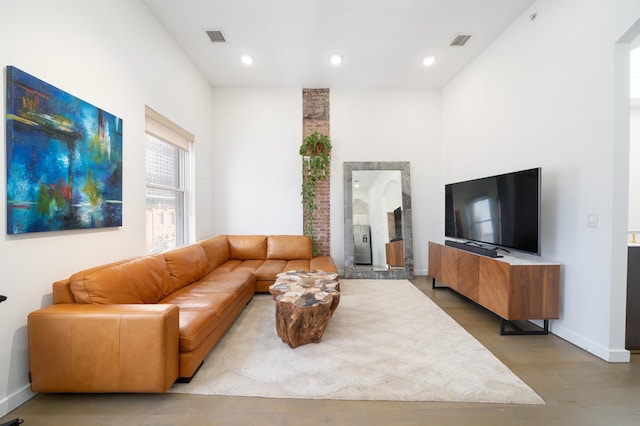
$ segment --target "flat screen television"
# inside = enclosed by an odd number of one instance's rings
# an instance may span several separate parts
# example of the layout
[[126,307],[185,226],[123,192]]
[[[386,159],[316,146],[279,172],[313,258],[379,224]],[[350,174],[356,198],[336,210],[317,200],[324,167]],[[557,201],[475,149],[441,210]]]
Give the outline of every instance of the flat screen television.
[[459,239],[540,255],[541,167],[454,183],[445,185],[445,237]]

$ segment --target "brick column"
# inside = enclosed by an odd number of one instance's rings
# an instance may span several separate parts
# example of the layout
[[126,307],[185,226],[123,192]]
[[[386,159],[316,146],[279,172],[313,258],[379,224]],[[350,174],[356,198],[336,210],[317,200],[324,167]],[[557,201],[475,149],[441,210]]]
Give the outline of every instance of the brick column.
[[[303,139],[316,131],[329,137],[330,139],[330,131],[329,108],[330,102],[329,89],[303,89]],[[330,173],[325,180],[318,182],[316,200],[318,208],[314,215],[314,231],[319,254],[326,255],[330,255]],[[304,173],[301,179],[305,179]]]

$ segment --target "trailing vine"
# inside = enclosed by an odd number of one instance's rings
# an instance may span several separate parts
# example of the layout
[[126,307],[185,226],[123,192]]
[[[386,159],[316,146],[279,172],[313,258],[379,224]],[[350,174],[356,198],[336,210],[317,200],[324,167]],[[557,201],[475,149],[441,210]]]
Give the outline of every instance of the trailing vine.
[[299,152],[303,157],[303,171],[302,188],[303,220],[304,234],[310,236],[312,243],[314,256],[318,254],[318,250],[314,228],[314,224],[315,220],[314,213],[318,208],[316,202],[317,183],[327,178],[330,165],[330,153],[332,148],[330,140],[327,136],[314,131],[311,135],[307,136],[300,147]]

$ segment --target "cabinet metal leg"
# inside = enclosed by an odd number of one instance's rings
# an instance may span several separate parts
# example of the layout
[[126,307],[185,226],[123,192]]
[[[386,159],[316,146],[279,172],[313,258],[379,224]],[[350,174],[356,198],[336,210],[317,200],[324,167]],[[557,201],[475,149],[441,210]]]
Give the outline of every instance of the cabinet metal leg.
[[436,279],[432,277],[432,289],[445,289],[450,288],[447,286],[443,286],[445,285],[439,286],[437,286],[436,283]]
[[[536,326],[536,329],[530,330],[525,330],[520,327],[512,322],[501,318],[500,327],[500,335],[548,335],[548,324],[549,320],[545,319],[544,324],[542,328]],[[510,330],[505,329],[507,326],[511,328]]]

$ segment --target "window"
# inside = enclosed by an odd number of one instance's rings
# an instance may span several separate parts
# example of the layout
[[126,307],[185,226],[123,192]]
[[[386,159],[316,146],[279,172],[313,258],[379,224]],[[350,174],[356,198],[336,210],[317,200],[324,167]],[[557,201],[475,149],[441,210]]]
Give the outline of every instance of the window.
[[191,202],[190,177],[192,135],[147,107],[146,114],[146,246],[147,252],[156,252],[168,250],[188,243],[190,210]]
[[490,206],[490,202],[488,198],[481,198],[474,201],[472,205],[473,229],[472,235],[480,240],[493,241],[493,226]]
[[483,241],[497,241],[495,233],[496,212],[491,199],[488,197],[481,197],[473,200],[470,205],[472,221],[471,222],[471,235],[472,239]]

